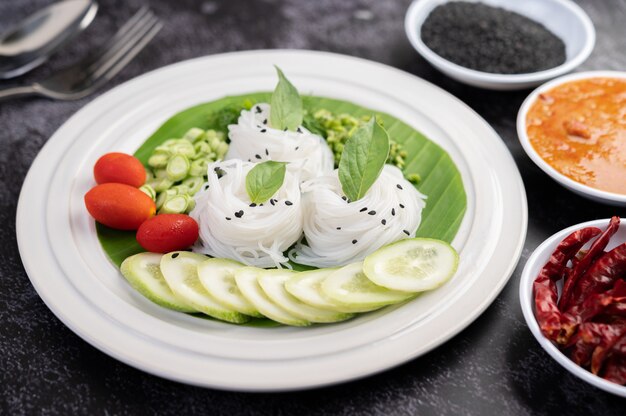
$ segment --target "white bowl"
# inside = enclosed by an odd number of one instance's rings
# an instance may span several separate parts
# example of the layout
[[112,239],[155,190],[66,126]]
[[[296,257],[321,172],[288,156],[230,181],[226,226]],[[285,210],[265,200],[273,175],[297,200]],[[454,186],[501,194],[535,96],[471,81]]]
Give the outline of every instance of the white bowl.
[[552,32],[562,39],[566,47],[566,60],[563,64],[550,69],[532,73],[518,74],[501,74],[489,73],[466,68],[451,62],[438,55],[426,46],[421,39],[421,27],[426,18],[435,7],[445,3],[450,0],[414,0],[410,6],[405,17],[405,30],[409,40],[418,53],[432,65],[448,76],[466,84],[493,90],[515,90],[533,87],[553,78],[563,75],[571,71],[585,61],[592,51],[595,43],[595,29],[589,17],[579,6],[568,0],[526,0],[522,1],[500,0],[461,0],[471,2],[479,2],[503,8],[523,15],[542,24]]
[[626,206],[626,195],[600,190],[575,181],[559,172],[545,161],[536,151],[531,144],[526,131],[526,117],[530,107],[536,100],[538,95],[559,85],[568,82],[576,80],[599,77],[604,77],[626,79],[626,72],[612,71],[591,71],[567,75],[551,81],[534,90],[525,100],[519,110],[517,120],[517,131],[519,139],[525,151],[535,164],[557,182],[568,189],[582,196],[590,199],[594,201],[611,205],[622,206]]
[[[590,226],[594,226],[604,230],[609,223],[609,219],[601,219],[587,222],[572,226],[557,233],[547,239],[532,253],[527,262],[522,273],[519,292],[522,311],[528,326],[535,337],[544,350],[562,366],[577,377],[605,391],[626,398],[626,386],[621,386],[603,379],[577,365],[566,356],[549,340],[542,334],[535,317],[535,312],[533,290],[533,283],[540,270],[546,263],[556,247],[566,236],[575,230]],[[622,218],[619,229],[612,238],[607,248],[611,249],[626,241],[626,219]]]

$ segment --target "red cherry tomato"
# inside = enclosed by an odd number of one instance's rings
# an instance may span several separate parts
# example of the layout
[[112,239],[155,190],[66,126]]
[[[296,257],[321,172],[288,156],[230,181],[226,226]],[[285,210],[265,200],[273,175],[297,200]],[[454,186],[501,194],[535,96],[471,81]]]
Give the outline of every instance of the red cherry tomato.
[[112,152],[114,153],[108,153],[100,157],[94,166],[94,175],[95,179],[98,184],[109,183],[120,183],[129,185],[135,187],[140,187],[146,182],[146,170],[139,160],[133,156],[123,153]]
[[154,201],[147,195],[138,189],[125,184],[115,183],[106,183],[93,187],[84,197],[85,204],[88,211],[96,221],[112,228],[123,230],[136,230],[146,220],[154,215],[156,211],[156,207]]
[[160,214],[142,223],[137,232],[136,239],[141,246],[148,251],[159,253],[166,253],[185,249],[192,245],[198,239],[199,233],[199,228],[197,223],[194,219],[187,215],[181,214]]

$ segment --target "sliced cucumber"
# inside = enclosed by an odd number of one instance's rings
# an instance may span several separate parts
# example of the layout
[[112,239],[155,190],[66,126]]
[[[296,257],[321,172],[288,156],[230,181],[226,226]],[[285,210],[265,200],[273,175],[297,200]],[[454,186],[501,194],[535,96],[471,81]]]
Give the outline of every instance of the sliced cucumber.
[[294,275],[285,284],[285,289],[293,296],[305,303],[318,308],[339,312],[347,313],[368,312],[378,307],[359,307],[338,302],[325,295],[321,288],[322,282],[333,272],[338,269],[333,268],[327,268],[300,272]]
[[364,273],[362,267],[362,263],[353,263],[337,270],[330,274],[322,283],[322,292],[333,300],[341,303],[364,308],[376,308],[404,301],[415,295],[409,293],[390,290],[375,284],[368,279]]
[[201,283],[207,291],[213,298],[224,306],[244,314],[256,317],[264,317],[259,312],[243,295],[236,284],[234,274],[237,269],[245,266],[233,260],[212,258],[213,259],[207,259],[198,265],[198,275]]
[[134,289],[153,302],[159,305],[169,309],[185,312],[196,312],[193,307],[173,293],[164,278],[160,270],[161,254],[144,252],[126,258],[122,264],[120,269],[122,274]]
[[206,257],[198,254],[182,251],[177,251],[162,256],[160,267],[164,277],[170,287],[175,294],[186,301],[198,311],[218,319],[234,323],[243,323],[248,321],[249,317],[234,310],[223,306],[214,299],[204,288],[200,282],[197,271],[197,265],[206,260]]
[[369,279],[376,284],[394,290],[409,292],[419,292],[434,289],[442,285],[454,275],[458,266],[458,254],[448,243],[439,240],[423,238],[416,238],[402,240],[382,248],[366,257],[363,266],[364,272]]
[[251,304],[253,304],[258,311],[265,316],[273,320],[287,325],[296,326],[307,326],[311,323],[293,315],[286,310],[275,304],[265,293],[258,282],[258,278],[265,270],[254,267],[242,267],[235,270],[235,278],[237,285],[242,293]]
[[276,304],[290,313],[300,318],[310,322],[323,323],[338,322],[348,319],[354,315],[351,314],[338,312],[314,307],[302,302],[288,292],[285,288],[285,283],[298,274],[290,270],[266,270],[259,275],[258,280],[259,284],[267,296]]

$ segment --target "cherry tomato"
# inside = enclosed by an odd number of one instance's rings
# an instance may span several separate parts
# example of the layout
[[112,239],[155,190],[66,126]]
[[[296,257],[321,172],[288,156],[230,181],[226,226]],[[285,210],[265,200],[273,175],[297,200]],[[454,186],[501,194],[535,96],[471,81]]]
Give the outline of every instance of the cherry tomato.
[[135,187],[140,187],[146,182],[146,172],[144,167],[138,159],[133,156],[123,153],[114,152],[108,153],[100,157],[94,166],[94,175],[95,179],[98,184],[109,183],[120,183],[129,185]]
[[154,215],[156,211],[156,207],[154,201],[147,195],[138,189],[125,184],[115,183],[106,183],[93,187],[84,197],[86,207],[88,211],[96,221],[114,229],[127,230],[136,230],[146,220]]
[[137,232],[136,238],[139,244],[145,249],[151,252],[161,253],[182,250],[190,246],[198,239],[199,233],[199,228],[197,223],[194,219],[187,215],[181,214],[160,214],[142,223]]

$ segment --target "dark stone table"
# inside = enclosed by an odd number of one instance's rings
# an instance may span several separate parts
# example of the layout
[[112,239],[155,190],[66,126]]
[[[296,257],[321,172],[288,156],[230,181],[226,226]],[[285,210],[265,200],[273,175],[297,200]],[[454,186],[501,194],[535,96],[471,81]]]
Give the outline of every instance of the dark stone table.
[[[515,158],[526,185],[530,217],[528,235],[520,263],[504,290],[482,316],[460,334],[432,352],[399,367],[359,381],[311,391],[281,394],[244,394],[196,388],[154,377],[114,360],[77,337],[47,309],[31,285],[21,263],[15,237],[16,206],[21,184],[36,154],[53,132],[94,96],[75,102],[54,102],[43,99],[23,100],[0,103],[0,221],[3,248],[0,252],[0,415],[60,414],[65,415],[174,414],[236,415],[243,414],[276,415],[393,415],[408,414],[459,415],[512,415],[525,414],[612,415],[625,414],[625,401],[596,389],[570,375],[542,350],[525,325],[518,301],[518,281],[526,258],[541,241],[558,230],[575,223],[616,214],[624,214],[624,210],[600,205],[575,196],[550,180],[527,157],[518,142],[515,130],[516,113],[528,91],[510,93],[485,91],[462,85],[436,72],[413,51],[404,35],[403,16],[410,0],[154,0],[149,3],[166,25],[158,36],[105,90],[146,72],[185,59],[228,51],[267,48],[299,48],[324,50],[359,56],[395,66],[439,85],[471,106],[497,130]],[[626,0],[579,1],[597,26],[598,38],[595,51],[581,69],[626,70]],[[48,63],[19,81],[33,81],[81,56],[105,40],[143,3],[139,0],[100,0],[100,11],[91,27]],[[0,5],[0,30],[4,28],[52,0],[1,0]]]

